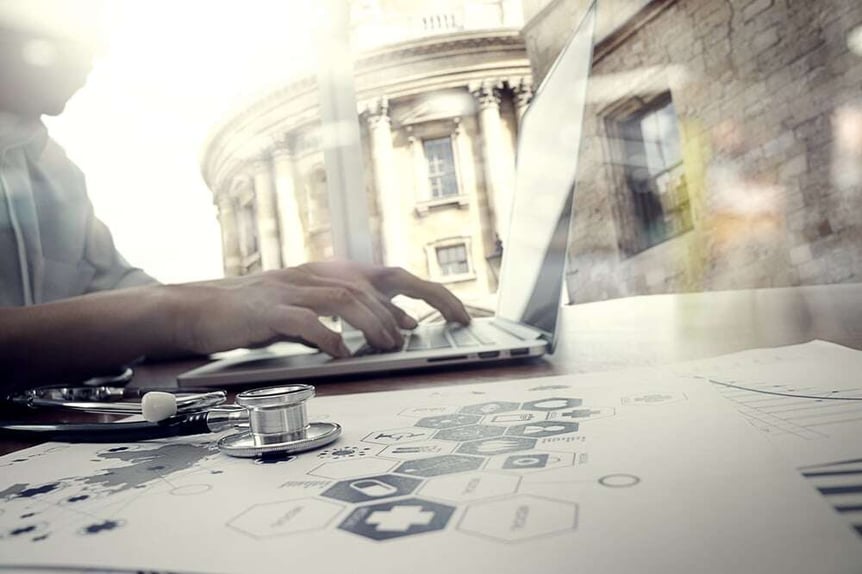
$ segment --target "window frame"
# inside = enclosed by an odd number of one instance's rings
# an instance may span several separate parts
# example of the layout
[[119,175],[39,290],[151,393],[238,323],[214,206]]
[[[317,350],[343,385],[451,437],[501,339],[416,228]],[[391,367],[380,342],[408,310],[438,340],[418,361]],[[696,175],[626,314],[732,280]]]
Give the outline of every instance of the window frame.
[[[460,124],[461,118],[456,117],[443,120],[432,120],[425,122],[415,123],[405,127],[407,139],[411,142],[411,154],[415,172],[415,213],[421,217],[428,215],[431,210],[449,206],[454,206],[461,208],[468,206],[469,202],[464,185],[458,138],[459,130],[463,129]],[[449,138],[452,153],[455,187],[458,193],[439,197],[432,197],[427,159],[424,141]]]
[[[675,194],[682,195],[668,207],[662,199],[665,193],[658,191],[650,191],[661,210],[662,232],[660,236],[650,235],[637,211],[634,192],[629,180],[632,163],[627,148],[628,126],[674,103],[670,91],[662,91],[647,96],[630,98],[617,103],[603,113],[607,157],[610,157],[609,168],[615,196],[614,207],[619,249],[624,258],[630,258],[694,229],[688,181],[686,175],[679,115],[674,113],[676,127],[679,131],[680,149],[678,161],[656,174],[650,174],[649,181],[652,185],[660,176],[679,171],[681,184],[674,189]],[[644,156],[647,149],[642,145]],[[639,138],[643,142],[642,131]]]
[[[468,236],[460,236],[436,240],[425,245],[425,250],[429,274],[431,280],[441,283],[454,283],[475,280],[477,276],[472,250],[472,238]],[[464,251],[467,270],[460,273],[444,274],[439,259],[439,251],[456,247],[463,247]]]
[[[427,183],[429,191],[429,201],[450,200],[455,197],[461,195],[456,158],[456,148],[452,136],[422,138],[421,140],[425,162]],[[436,158],[429,157],[429,144],[448,144],[449,155],[451,160],[450,169],[445,170],[438,174],[432,173],[432,159],[440,160]],[[446,183],[450,183],[452,192],[448,193],[435,194],[435,178],[445,192]]]

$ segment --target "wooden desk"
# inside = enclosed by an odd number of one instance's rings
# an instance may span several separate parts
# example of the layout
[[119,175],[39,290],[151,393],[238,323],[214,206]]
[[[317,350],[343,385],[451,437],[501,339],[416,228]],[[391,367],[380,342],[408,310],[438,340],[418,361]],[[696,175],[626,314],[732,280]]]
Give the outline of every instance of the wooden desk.
[[[787,345],[819,338],[862,350],[862,284],[837,285],[645,296],[563,307],[561,319],[561,336],[556,353],[547,358],[501,367],[488,367],[315,382],[319,396],[457,384],[464,384],[661,364],[719,355],[752,348]],[[135,384],[143,388],[176,386],[175,375],[199,364],[194,362],[179,362],[137,366]],[[0,439],[0,453],[6,453],[28,445],[21,442]]]

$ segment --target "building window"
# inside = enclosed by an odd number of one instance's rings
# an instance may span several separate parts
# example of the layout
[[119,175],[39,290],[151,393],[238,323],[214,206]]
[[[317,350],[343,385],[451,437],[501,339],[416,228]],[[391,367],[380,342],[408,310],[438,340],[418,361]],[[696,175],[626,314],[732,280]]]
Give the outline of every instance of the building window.
[[623,117],[612,120],[609,130],[617,135],[624,191],[623,203],[621,243],[622,250],[628,255],[633,255],[691,229],[692,225],[690,205],[682,159],[678,119],[669,94],[664,94]]
[[451,283],[475,280],[476,274],[472,259],[472,241],[470,237],[463,236],[441,239],[425,245],[425,249],[430,279],[436,281],[444,283]]
[[452,141],[450,137],[423,140],[423,145],[432,200],[459,195]]
[[446,276],[461,275],[469,273],[469,262],[467,254],[467,249],[464,243],[454,245],[436,248],[436,256],[441,275]]

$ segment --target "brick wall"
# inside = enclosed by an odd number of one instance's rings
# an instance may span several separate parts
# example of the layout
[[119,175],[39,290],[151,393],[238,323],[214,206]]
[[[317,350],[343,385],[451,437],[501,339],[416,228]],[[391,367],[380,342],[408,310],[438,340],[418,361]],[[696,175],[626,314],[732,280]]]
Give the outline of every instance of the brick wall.
[[[862,54],[851,51],[853,31],[862,25],[862,3],[857,0],[820,0],[812,3],[787,0],[677,0],[641,23],[630,22],[626,35],[611,37],[595,62],[575,206],[576,215],[570,252],[569,294],[573,301],[582,302],[637,294],[860,281],[862,277]],[[606,119],[623,102],[649,97],[669,90],[679,119],[683,163],[691,205],[693,229],[630,257],[620,249],[628,214],[624,193],[629,193],[610,159],[615,144],[609,137]],[[532,58],[546,46],[558,44],[558,38],[528,37]],[[571,12],[578,0],[560,3],[560,13]],[[546,61],[533,67],[545,70]]]

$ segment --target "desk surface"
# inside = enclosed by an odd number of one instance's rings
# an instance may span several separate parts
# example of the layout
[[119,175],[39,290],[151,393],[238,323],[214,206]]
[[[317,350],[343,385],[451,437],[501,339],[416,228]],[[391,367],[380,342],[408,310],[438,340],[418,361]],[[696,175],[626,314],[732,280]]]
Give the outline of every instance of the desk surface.
[[[320,396],[456,384],[465,384],[662,364],[713,356],[753,348],[786,345],[822,339],[862,350],[862,284],[818,286],[644,296],[564,307],[561,319],[561,334],[556,354],[545,358],[502,367],[489,367],[368,377],[315,383]],[[143,388],[175,386],[175,375],[201,363],[178,362],[138,366],[135,384]],[[0,440],[0,455],[28,445],[19,441]]]

